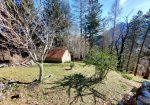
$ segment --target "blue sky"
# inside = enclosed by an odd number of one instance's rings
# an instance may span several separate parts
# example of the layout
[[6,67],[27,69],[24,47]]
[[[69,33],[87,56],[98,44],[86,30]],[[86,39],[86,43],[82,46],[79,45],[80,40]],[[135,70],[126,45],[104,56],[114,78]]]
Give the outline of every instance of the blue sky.
[[[120,0],[120,4],[122,8],[122,16],[126,16],[131,12],[130,18],[138,12],[138,10],[142,10],[144,13],[148,11],[150,8],[150,0]],[[114,1],[115,0],[100,0],[101,4],[103,4],[103,16],[107,16],[109,11],[110,11],[111,6]]]
[[[121,16],[124,16],[122,17],[127,16],[132,10],[132,13],[131,13],[129,18],[131,19],[134,14],[135,16],[138,11],[138,10],[142,10],[145,14],[150,8],[150,0],[120,0],[120,4],[122,8],[122,12]],[[109,12],[114,1],[115,0],[99,0],[102,5],[103,3],[103,8],[102,6],[103,11],[102,15],[103,17],[107,17],[108,16],[108,12]],[[36,8],[37,7],[39,0],[34,0],[35,4]],[[79,32],[78,31],[78,28],[76,27],[74,27],[75,33]],[[71,1],[76,1],[74,0],[69,0],[70,3],[70,4],[74,3]],[[45,0],[41,0],[42,2]],[[121,21],[125,21],[123,20],[121,19]],[[68,0],[65,0],[67,1],[68,1]]]
[[[138,10],[142,10],[144,13],[148,11],[150,8],[150,0],[120,0],[120,4],[123,10],[122,11],[122,15],[126,15],[130,13],[132,10],[132,14],[130,15],[132,15],[136,14]],[[115,0],[99,0],[102,5],[103,3],[103,16],[107,16],[109,11],[110,11],[111,6],[114,1]],[[39,0],[34,0],[35,2],[36,7],[37,5]],[[71,2],[76,0],[69,0]],[[40,0],[43,1],[45,0]]]
[[[126,16],[130,13],[131,13],[130,16],[130,18],[138,12],[138,10],[142,10],[145,14],[150,8],[150,0],[120,0],[120,4],[122,8],[122,12],[121,16]],[[113,5],[114,0],[99,0],[102,5],[103,3],[103,8],[102,6],[103,12],[102,16],[104,17],[108,16],[108,12],[110,11],[111,7],[112,3]],[[38,2],[40,0],[34,0],[35,2],[36,8],[38,4]],[[72,1],[76,1],[74,0],[69,0],[69,1],[72,5]],[[42,2],[45,0],[41,0]]]

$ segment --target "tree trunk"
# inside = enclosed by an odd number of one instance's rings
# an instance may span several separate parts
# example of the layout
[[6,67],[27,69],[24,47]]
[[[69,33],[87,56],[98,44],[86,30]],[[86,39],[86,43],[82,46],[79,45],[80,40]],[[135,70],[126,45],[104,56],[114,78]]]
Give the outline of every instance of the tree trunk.
[[42,82],[43,78],[43,62],[38,64],[39,68],[39,77],[38,81],[41,82]]
[[118,53],[118,58],[117,69],[121,69],[122,67],[122,55],[124,51],[124,49],[126,38],[128,34],[128,32],[123,39],[122,37],[122,42],[119,54]]
[[110,50],[110,54],[114,53],[113,52],[114,44],[115,40],[114,36],[115,38],[116,25],[116,19],[117,17],[115,12],[114,22],[113,23],[113,28],[112,41]]
[[136,76],[138,68],[138,66],[140,59],[141,55],[144,45],[146,39],[148,35],[148,32],[150,28],[149,26],[148,29],[147,29],[145,34],[144,37],[140,50],[140,52],[139,52],[137,61],[135,69],[134,76]]
[[118,63],[117,67],[118,69],[122,68],[122,55],[124,51],[125,39],[124,40],[123,38],[121,47],[118,58]]
[[83,44],[82,40],[83,36],[83,28],[82,30],[83,26],[83,17],[82,19],[83,15],[83,10],[82,5],[83,7],[83,2],[84,1],[80,0],[80,17],[79,15],[80,21],[80,38],[81,36],[80,45],[80,60],[84,59],[83,58],[82,49],[83,51]]
[[122,68],[123,64],[122,59],[122,55],[124,51],[125,45],[126,40],[129,32],[129,26],[128,19],[126,23],[127,23],[127,27],[126,25],[127,29],[126,33],[124,37],[122,35],[122,42],[119,54],[118,58],[118,62],[117,67],[118,69]]
[[93,42],[93,36],[92,32],[88,33],[90,34],[89,39],[89,45],[90,43],[89,48],[89,54],[92,55]]
[[143,77],[144,79],[148,79],[149,77],[150,72],[148,66],[146,70],[146,71]]
[[135,42],[135,35],[136,35],[134,30],[134,34],[133,34],[131,47],[129,53],[128,59],[126,67],[126,73],[128,70],[130,61],[133,49]]

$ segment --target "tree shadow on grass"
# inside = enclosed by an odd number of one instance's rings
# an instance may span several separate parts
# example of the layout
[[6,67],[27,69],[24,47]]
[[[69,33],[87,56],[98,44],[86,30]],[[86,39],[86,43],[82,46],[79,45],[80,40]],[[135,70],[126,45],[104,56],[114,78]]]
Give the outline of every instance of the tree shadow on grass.
[[76,102],[79,100],[77,99],[81,99],[82,102],[84,102],[83,97],[89,95],[93,96],[94,102],[96,105],[96,98],[99,98],[105,100],[105,95],[104,95],[100,93],[96,90],[93,88],[93,84],[94,85],[100,82],[99,78],[95,78],[95,76],[93,76],[90,78],[88,78],[81,74],[75,74],[73,75],[64,77],[63,79],[55,82],[54,85],[56,86],[52,87],[53,89],[56,88],[61,88],[59,87],[65,88],[63,87],[67,88],[67,93],[70,100],[71,94],[71,90],[74,89],[75,91],[75,95],[73,99],[72,101],[71,99],[70,105],[71,105]]
[[34,81],[28,82],[22,82],[14,80],[10,80],[5,78],[0,78],[0,83],[4,84],[6,87],[9,86],[16,84],[17,85],[22,85],[26,86],[30,88],[33,88],[37,86],[38,84],[39,86],[39,82],[36,78]]

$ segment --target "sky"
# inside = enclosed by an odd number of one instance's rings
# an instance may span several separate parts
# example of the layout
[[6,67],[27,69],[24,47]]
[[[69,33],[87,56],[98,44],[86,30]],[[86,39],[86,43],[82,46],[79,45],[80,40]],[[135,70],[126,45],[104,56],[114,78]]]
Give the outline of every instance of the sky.
[[[142,10],[145,14],[150,8],[150,0],[120,0],[120,5],[122,9],[122,16],[127,16],[130,12],[130,18],[138,12],[138,10]],[[103,5],[102,10],[103,8],[103,17],[108,16],[108,14],[111,8],[112,3],[113,5],[114,0],[99,0],[102,5]],[[35,2],[35,4],[37,7],[38,3],[39,0],[34,0]],[[73,3],[71,2],[76,0],[69,0],[70,4],[71,4]],[[45,1],[43,0],[41,0],[41,1]]]
[[[128,16],[126,15],[130,14],[130,18],[138,12],[138,10],[142,10],[145,14],[150,8],[150,0],[120,0],[120,5],[122,9],[122,16]],[[103,15],[104,17],[107,16],[109,11],[110,11],[111,7],[112,3],[113,5],[114,0],[100,0],[100,3],[103,4]]]

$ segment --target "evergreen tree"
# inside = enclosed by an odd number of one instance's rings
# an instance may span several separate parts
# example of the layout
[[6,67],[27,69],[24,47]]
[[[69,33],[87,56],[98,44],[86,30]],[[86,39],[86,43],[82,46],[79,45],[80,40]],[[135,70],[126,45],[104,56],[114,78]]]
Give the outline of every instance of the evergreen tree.
[[78,52],[79,54],[79,58],[77,59],[81,59],[85,58],[85,53],[83,52],[87,52],[85,46],[84,46],[86,42],[84,39],[86,34],[84,33],[84,29],[85,19],[86,21],[85,16],[88,12],[88,0],[73,0],[73,5],[72,5],[73,7],[72,12],[73,16],[72,19],[73,17],[73,22],[72,22],[75,27],[77,27],[78,31],[78,32],[79,33],[75,32],[80,35],[80,40],[79,42],[81,46],[79,52]]
[[60,19],[61,17],[61,20],[65,20],[63,22],[57,21],[57,24],[59,24],[59,27],[55,28],[55,32],[59,32],[61,30],[66,29],[64,28],[68,27],[69,24],[67,20],[64,16],[65,16],[67,12],[65,11],[68,10],[63,7],[65,6],[63,6],[61,1],[59,0],[45,0],[44,4],[45,14],[46,18],[47,16],[47,23],[51,22],[51,23],[55,21],[59,18]]
[[99,34],[99,33],[101,30],[101,24],[102,18],[101,20],[102,8],[101,10],[102,6],[99,2],[98,0],[89,0],[89,4],[88,11],[89,11],[87,15],[86,16],[86,20],[85,27],[84,29],[87,36],[85,37],[88,38],[90,45],[90,49],[92,49],[94,44],[94,37]]
[[[134,75],[136,76],[138,68],[138,64],[139,64],[141,56],[143,51],[144,45],[148,36],[150,32],[150,9],[143,17],[144,20],[142,26],[142,31],[143,29],[142,33],[143,31],[142,36],[141,42],[140,46],[141,44],[140,48],[137,58],[137,62],[136,62]],[[147,80],[149,76],[149,70],[147,66],[146,70],[147,70],[145,74],[146,78]]]
[[56,47],[65,46],[64,35],[65,33],[66,35],[66,30],[69,26],[70,23],[69,18],[69,4],[67,2],[63,2],[64,0],[63,1],[57,0],[45,0],[44,5],[44,9],[45,11],[44,16],[45,14],[47,24],[51,23],[55,23],[50,25],[53,25],[51,26],[53,31],[56,33],[56,37],[55,38],[54,43]]
[[[128,43],[130,47],[129,50],[129,52],[127,60],[126,71],[130,70],[129,69],[129,66],[133,51],[137,50],[134,48],[138,48],[136,47],[138,43],[139,34],[140,36],[143,32],[141,25],[143,24],[143,12],[142,11],[138,11],[137,15],[133,17],[133,18],[130,23],[130,35],[128,37]],[[134,55],[136,55],[135,53]]]

